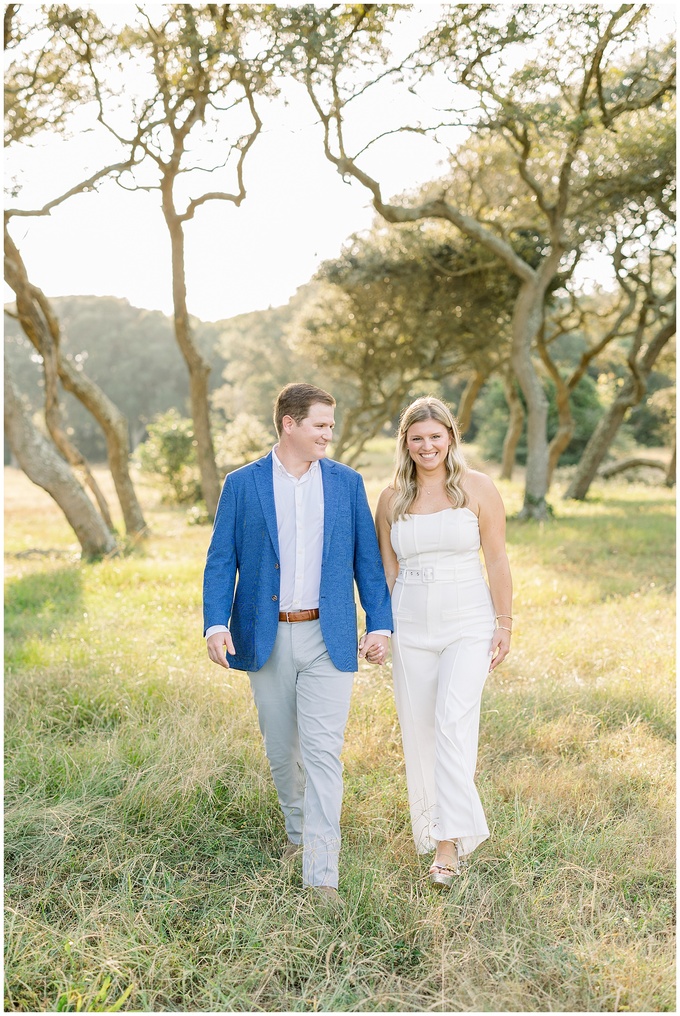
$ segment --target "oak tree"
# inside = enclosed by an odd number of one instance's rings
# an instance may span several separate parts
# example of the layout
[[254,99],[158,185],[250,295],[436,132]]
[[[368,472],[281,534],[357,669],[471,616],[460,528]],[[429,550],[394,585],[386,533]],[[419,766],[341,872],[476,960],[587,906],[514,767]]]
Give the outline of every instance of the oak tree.
[[[216,466],[209,407],[209,376],[211,368],[196,341],[189,311],[186,272],[186,227],[205,204],[217,201],[240,205],[246,197],[245,161],[263,126],[255,100],[272,91],[272,60],[261,33],[266,29],[258,5],[203,5],[170,4],[138,7],[136,20],[118,33],[117,43],[129,75],[135,70],[136,90],[127,87],[124,76],[117,79],[94,47],[86,56],[99,107],[99,120],[120,144],[131,151],[135,166],[119,183],[128,189],[157,190],[170,241],[174,330],[188,372],[190,401],[203,494],[210,516],[216,511],[221,483]],[[205,175],[218,177],[219,185],[208,188],[202,183]]]
[[[527,405],[528,455],[523,517],[546,518],[549,465],[546,394],[531,353],[543,319],[546,297],[557,274],[568,271],[584,241],[582,207],[589,197],[581,185],[598,177],[598,149],[589,143],[594,134],[626,129],[628,118],[658,105],[672,92],[675,77],[674,40],[658,41],[649,38],[649,5],[622,4],[610,10],[596,5],[448,5],[442,19],[411,53],[391,66],[385,63],[385,26],[395,9],[384,5],[337,5],[325,11],[306,4],[296,15],[314,27],[296,35],[291,25],[291,68],[303,80],[324,132],[324,153],[344,179],[356,179],[370,192],[375,209],[390,223],[442,218],[500,258],[521,283],[512,311],[512,366]],[[538,259],[519,255],[508,240],[507,223],[513,201],[488,201],[476,214],[469,214],[469,197],[444,188],[422,201],[387,200],[379,180],[367,168],[366,149],[385,133],[379,130],[366,142],[352,138],[350,105],[389,74],[417,92],[432,74],[449,95],[440,94],[439,109],[446,107],[437,124],[402,124],[402,130],[445,137],[455,129],[498,138],[506,146],[512,191],[522,190],[524,197],[517,206],[520,227],[526,202],[531,202],[545,242]]]
[[[101,389],[73,367],[62,354],[59,321],[46,295],[30,281],[25,263],[8,229],[12,219],[48,215],[52,209],[74,195],[94,190],[105,178],[128,167],[128,160],[101,168],[39,208],[9,208],[5,209],[4,248],[5,279],[16,295],[16,317],[40,356],[44,371],[45,419],[49,433],[64,458],[84,475],[85,483],[91,488],[106,528],[113,529],[109,506],[86,460],[70,438],[62,419],[59,380],[77,396],[100,423],[106,436],[109,461],[128,534],[139,536],[147,529],[129,473],[129,447],[127,421]],[[46,129],[67,133],[75,106],[88,94],[78,44],[86,36],[88,43],[104,37],[95,14],[55,6],[46,8],[26,22],[18,18],[20,5],[10,5],[5,12],[5,45],[9,52],[5,97],[6,139],[10,144],[28,143]],[[71,512],[79,510],[73,502]]]

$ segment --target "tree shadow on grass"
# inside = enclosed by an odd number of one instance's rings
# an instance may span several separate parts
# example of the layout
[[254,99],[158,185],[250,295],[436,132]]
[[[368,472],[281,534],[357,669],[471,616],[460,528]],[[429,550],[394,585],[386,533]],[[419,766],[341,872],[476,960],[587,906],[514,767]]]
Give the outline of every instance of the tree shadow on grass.
[[55,571],[36,573],[9,582],[5,594],[5,638],[22,641],[28,638],[48,636],[55,627],[61,627],[79,612],[82,604],[82,575],[79,567],[66,567]]

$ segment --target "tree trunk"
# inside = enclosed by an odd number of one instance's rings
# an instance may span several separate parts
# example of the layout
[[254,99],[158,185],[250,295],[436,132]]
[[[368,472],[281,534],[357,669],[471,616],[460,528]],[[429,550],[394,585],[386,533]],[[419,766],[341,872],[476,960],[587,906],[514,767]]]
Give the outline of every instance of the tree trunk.
[[99,387],[60,352],[58,370],[64,388],[74,394],[95,418],[103,430],[106,440],[108,462],[121,508],[127,534],[139,537],[148,532],[147,526],[129,472],[130,449],[127,418]]
[[513,377],[507,373],[503,379],[505,396],[510,412],[508,425],[505,436],[502,450],[501,479],[511,479],[514,467],[517,447],[521,437],[525,416],[523,404],[516,390]]
[[646,394],[646,380],[658,356],[665,345],[675,333],[674,309],[670,319],[657,333],[649,343],[640,361],[636,366],[635,374],[630,375],[606,414],[599,422],[585,449],[572,481],[564,495],[565,499],[584,500],[601,464],[611,445],[629,409],[638,404]]
[[189,373],[190,402],[195,437],[202,492],[209,515],[214,518],[219,498],[221,486],[216,464],[209,413],[209,376],[211,368],[202,356],[193,338],[187,306],[183,222],[174,209],[172,192],[173,178],[169,175],[163,178],[161,186],[164,214],[170,235],[172,256],[172,277],[175,336]]
[[613,462],[601,467],[598,474],[601,478],[606,479],[633,468],[641,467],[661,469],[666,474],[667,466],[661,461],[647,457],[639,456],[635,456]]
[[469,379],[461,396],[457,417],[458,417],[458,425],[461,436],[464,436],[470,426],[474,404],[477,397],[486,380],[486,374],[477,369]]
[[[542,360],[555,386],[557,411],[558,411],[558,428],[548,447],[548,488],[551,483],[555,469],[562,454],[568,446],[574,433],[574,423],[570,400],[572,385],[566,382],[550,356],[546,345],[542,328],[537,336],[537,347]],[[579,370],[574,372],[574,384],[579,374],[585,372],[585,365],[582,358]]]
[[548,448],[547,431],[548,401],[531,356],[531,347],[543,317],[544,288],[536,280],[522,282],[513,312],[512,333],[512,367],[525,399],[527,410],[527,459],[524,504],[518,518],[543,520],[549,517],[546,495],[548,488]]
[[381,197],[379,184],[356,166],[352,159],[332,156],[327,145],[326,154],[342,174],[349,173],[372,191],[374,208],[388,221],[397,223],[430,218],[446,218],[473,240],[481,242],[504,260],[520,281],[520,289],[513,308],[511,364],[525,400],[527,411],[527,459],[524,504],[518,518],[544,520],[551,515],[546,500],[548,485],[548,445],[547,434],[548,400],[532,360],[532,346],[543,318],[546,289],[554,278],[564,251],[559,238],[559,229],[553,224],[552,249],[537,271],[517,255],[509,245],[485,228],[482,224],[440,198],[429,200],[418,206],[409,208],[386,204]]
[[64,513],[80,544],[83,556],[89,559],[99,558],[114,551],[116,547],[115,539],[67,464],[37,429],[23,409],[20,396],[11,379],[9,364],[5,358],[4,410],[5,430],[11,447],[22,469],[31,480],[49,493]]
[[23,330],[43,359],[45,390],[45,421],[56,446],[70,465],[82,471],[85,481],[91,490],[107,527],[113,532],[113,525],[108,504],[90,469],[88,462],[68,437],[63,424],[59,400],[57,360],[59,352],[55,339],[42,313],[42,309],[35,299],[22,258],[5,225],[5,277],[16,296],[17,315]]
[[[12,287],[17,295],[17,307],[22,328],[39,352],[46,348],[50,356],[50,374],[57,373],[64,387],[75,395],[101,426],[106,439],[108,461],[123,515],[126,532],[131,535],[141,535],[147,528],[129,472],[130,453],[127,420],[115,405],[96,384],[82,372],[78,371],[64,355],[60,345],[60,326],[48,299],[40,289],[30,283],[21,255],[10,237],[6,234],[6,249],[8,253],[8,270],[13,282]],[[22,291],[23,316],[19,310],[18,288]],[[108,513],[101,512],[108,526],[112,528]]]
[[635,404],[635,399],[630,397],[634,384],[629,380],[598,424],[587,444],[574,476],[564,496],[567,499],[584,500],[590,486],[596,475],[601,463],[608,451],[630,407]]
[[676,483],[676,464],[677,440],[674,439],[671,458],[666,474],[665,481],[665,485],[671,489]]

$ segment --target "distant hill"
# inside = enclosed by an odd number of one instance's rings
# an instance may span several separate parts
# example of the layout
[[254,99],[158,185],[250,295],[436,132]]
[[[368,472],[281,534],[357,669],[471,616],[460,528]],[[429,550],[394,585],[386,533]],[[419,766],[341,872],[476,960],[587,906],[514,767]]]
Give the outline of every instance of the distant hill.
[[[53,299],[52,303],[61,324],[63,348],[109,396],[128,417],[133,447],[144,438],[146,422],[159,412],[174,407],[188,416],[188,374],[174,337],[171,319],[159,311],[149,311],[131,306],[127,300],[111,297],[73,296]],[[240,350],[256,347],[260,364],[267,362],[268,350],[278,345],[291,312],[288,308],[269,308],[211,324],[193,318],[196,341],[212,366],[210,381],[212,391],[225,384],[224,371],[229,361],[232,378]],[[16,383],[35,411],[43,407],[42,372],[38,355],[15,319],[5,315],[5,346]],[[105,444],[96,423],[70,394],[64,392],[64,411],[79,447],[91,460],[105,458]]]

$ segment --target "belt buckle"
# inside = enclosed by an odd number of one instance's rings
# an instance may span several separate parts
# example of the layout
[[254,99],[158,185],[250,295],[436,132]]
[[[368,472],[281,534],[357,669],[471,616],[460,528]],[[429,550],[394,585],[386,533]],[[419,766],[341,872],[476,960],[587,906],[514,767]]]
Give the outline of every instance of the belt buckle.
[[435,570],[433,566],[427,566],[423,568],[423,581],[428,583],[435,581]]

